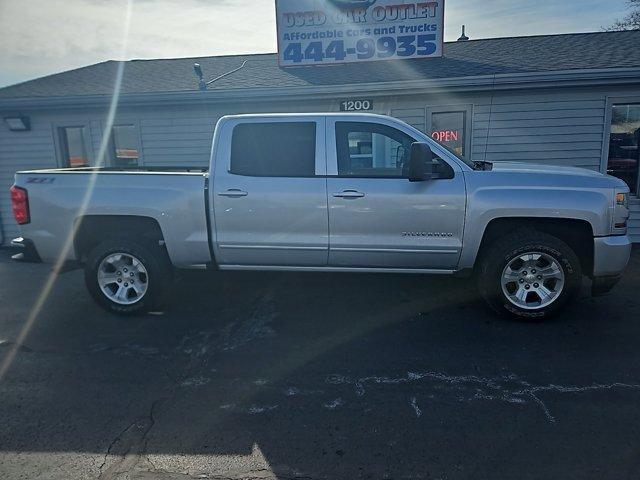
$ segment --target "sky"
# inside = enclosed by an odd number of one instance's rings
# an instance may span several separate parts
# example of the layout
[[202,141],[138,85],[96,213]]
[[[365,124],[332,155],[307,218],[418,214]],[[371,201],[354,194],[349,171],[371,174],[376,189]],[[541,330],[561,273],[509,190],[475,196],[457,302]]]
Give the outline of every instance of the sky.
[[[134,59],[191,57],[230,54],[276,52],[276,36],[274,0],[134,0],[129,10],[126,0],[0,0],[0,87],[39,77],[112,59]],[[625,0],[445,0],[445,40],[455,40],[460,34],[461,25],[465,23],[467,35],[473,39],[521,35],[599,31],[627,12]],[[127,22],[129,26],[127,42],[123,42]]]

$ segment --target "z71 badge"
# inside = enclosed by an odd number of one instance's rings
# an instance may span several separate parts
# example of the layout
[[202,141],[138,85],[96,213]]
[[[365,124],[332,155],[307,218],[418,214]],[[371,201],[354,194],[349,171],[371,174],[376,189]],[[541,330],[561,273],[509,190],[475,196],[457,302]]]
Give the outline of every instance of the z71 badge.
[[54,183],[55,179],[56,178],[50,177],[28,177],[26,181],[27,184],[49,184]]

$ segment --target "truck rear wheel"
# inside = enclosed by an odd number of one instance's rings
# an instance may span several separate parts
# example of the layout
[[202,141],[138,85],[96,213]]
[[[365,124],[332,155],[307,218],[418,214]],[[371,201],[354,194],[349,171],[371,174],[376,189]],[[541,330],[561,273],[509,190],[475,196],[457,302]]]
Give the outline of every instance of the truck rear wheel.
[[85,283],[94,300],[107,311],[120,315],[131,315],[151,311],[160,307],[167,296],[172,276],[171,268],[164,251],[141,242],[125,238],[106,240],[98,245],[89,253],[85,267]]
[[524,229],[509,235],[492,245],[482,256],[477,277],[479,290],[481,294],[491,307],[499,313],[520,319],[543,320],[555,314],[579,293],[582,279],[581,264],[574,251],[563,241],[553,236],[534,230]]

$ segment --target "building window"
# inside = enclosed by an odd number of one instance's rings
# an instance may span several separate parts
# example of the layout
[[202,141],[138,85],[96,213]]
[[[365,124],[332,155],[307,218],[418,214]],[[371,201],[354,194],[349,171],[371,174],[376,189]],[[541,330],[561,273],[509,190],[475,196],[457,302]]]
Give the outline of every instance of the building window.
[[612,110],[607,173],[625,181],[634,195],[638,192],[638,172],[640,161],[640,103],[636,104],[629,104],[613,105]]
[[88,134],[86,127],[82,126],[75,126],[71,127],[60,127],[59,131],[63,160],[63,166],[68,167],[85,167],[90,165],[86,141]]
[[471,106],[462,108],[448,107],[432,107],[427,110],[427,130],[433,139],[440,143],[460,157],[465,159],[469,158],[470,143],[469,128],[469,121],[471,114]]
[[441,112],[432,114],[432,129],[431,134],[432,138],[448,147],[452,151],[456,153],[459,157],[464,157],[466,153],[464,144],[465,134],[465,112]]
[[139,153],[137,133],[135,125],[114,125],[112,129],[111,141],[112,145],[112,165],[116,167],[128,167],[137,166],[139,162]]
[[230,171],[234,174],[247,176],[264,177],[310,177],[315,175],[316,133],[316,124],[312,122],[275,122],[273,123],[249,123],[237,125],[233,130]]
[[412,144],[416,141],[412,137],[392,127],[372,123],[336,122],[336,132],[338,167],[339,176],[364,177],[405,177]]

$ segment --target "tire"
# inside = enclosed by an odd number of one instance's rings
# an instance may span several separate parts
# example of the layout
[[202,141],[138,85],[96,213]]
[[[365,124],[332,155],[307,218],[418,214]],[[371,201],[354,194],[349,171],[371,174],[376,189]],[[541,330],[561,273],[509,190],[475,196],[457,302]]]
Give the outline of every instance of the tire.
[[85,267],[85,283],[89,292],[95,301],[107,311],[118,315],[127,316],[149,312],[161,308],[168,296],[172,280],[172,268],[164,250],[147,243],[125,237],[106,240],[99,244],[89,253]]
[[581,264],[575,252],[563,241],[551,235],[531,229],[522,229],[508,235],[492,245],[482,254],[477,275],[478,288],[482,296],[493,310],[516,319],[542,321],[556,314],[569,302],[575,299],[580,291],[582,280]]

